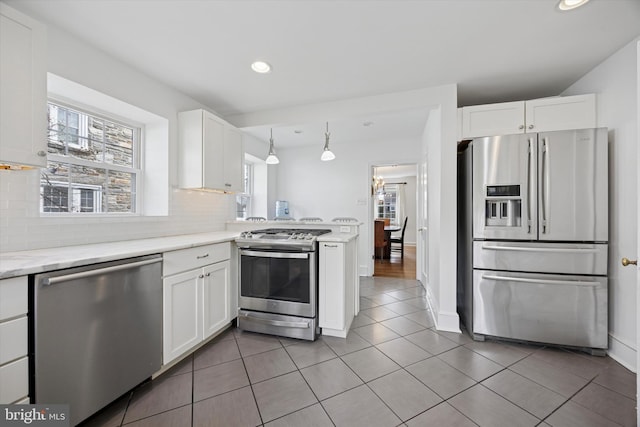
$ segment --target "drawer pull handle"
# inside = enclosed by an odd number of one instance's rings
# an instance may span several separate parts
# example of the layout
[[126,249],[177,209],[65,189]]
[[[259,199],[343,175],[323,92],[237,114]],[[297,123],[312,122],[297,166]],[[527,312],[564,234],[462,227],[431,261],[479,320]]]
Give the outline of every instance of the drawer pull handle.
[[205,253],[207,254],[197,256],[197,259],[203,259],[209,257],[209,253]]
[[512,251],[535,252],[562,253],[569,253],[573,252],[578,253],[596,253],[599,251],[595,248],[548,248],[544,247],[540,248],[532,247],[506,246],[493,245],[483,244],[482,249],[501,251]]
[[511,282],[515,282],[533,284],[553,285],[568,286],[598,287],[602,283],[595,281],[571,280],[557,280],[516,277],[507,276],[489,275],[482,275],[482,279],[487,280]]

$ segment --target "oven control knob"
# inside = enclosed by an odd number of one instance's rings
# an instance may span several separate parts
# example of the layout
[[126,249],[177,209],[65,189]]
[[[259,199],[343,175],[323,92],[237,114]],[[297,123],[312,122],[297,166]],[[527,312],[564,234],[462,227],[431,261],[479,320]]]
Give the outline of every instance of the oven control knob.
[[314,236],[310,233],[309,233],[307,234],[305,234],[307,235],[303,237],[307,240],[312,240]]

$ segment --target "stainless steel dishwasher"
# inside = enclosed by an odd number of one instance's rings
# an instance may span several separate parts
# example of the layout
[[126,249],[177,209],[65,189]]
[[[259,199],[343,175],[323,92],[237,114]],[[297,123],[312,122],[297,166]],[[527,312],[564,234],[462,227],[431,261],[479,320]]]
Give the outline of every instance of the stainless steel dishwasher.
[[162,359],[162,306],[161,255],[152,255],[39,274],[33,277],[31,308],[32,377],[30,394],[35,398],[32,403],[55,404],[70,404],[71,425],[77,424],[148,378],[161,367]]

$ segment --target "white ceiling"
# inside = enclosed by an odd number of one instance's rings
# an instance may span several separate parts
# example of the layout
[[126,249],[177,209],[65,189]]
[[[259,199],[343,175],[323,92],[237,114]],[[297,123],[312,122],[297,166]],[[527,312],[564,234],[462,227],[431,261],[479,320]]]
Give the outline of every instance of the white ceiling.
[[[557,0],[353,0],[349,1],[191,0],[2,0],[47,23],[62,27],[96,47],[194,98],[224,116],[458,83],[459,106],[557,95],[600,62],[640,34],[640,0],[592,0],[582,8],[564,14],[556,9]],[[415,117],[361,119],[374,121],[373,130],[395,134],[415,128]],[[301,139],[323,143],[324,122],[303,125]],[[354,136],[365,137],[368,130],[359,119],[349,123],[330,125],[332,137],[337,137],[340,126],[356,129]],[[250,70],[250,63],[257,59],[268,61],[274,68],[270,74],[259,75]],[[296,140],[282,137],[279,146],[297,144]],[[256,130],[262,140],[268,140],[268,128]],[[293,128],[276,130],[290,136]]]

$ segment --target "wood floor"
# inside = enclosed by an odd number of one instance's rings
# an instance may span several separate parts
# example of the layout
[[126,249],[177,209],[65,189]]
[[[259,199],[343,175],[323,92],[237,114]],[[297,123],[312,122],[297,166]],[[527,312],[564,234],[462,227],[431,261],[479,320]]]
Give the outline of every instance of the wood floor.
[[374,276],[381,277],[390,277],[410,279],[416,279],[416,246],[405,246],[404,253],[404,258],[400,258],[400,253],[396,251],[392,251],[391,255],[391,259],[376,259],[374,263]]

